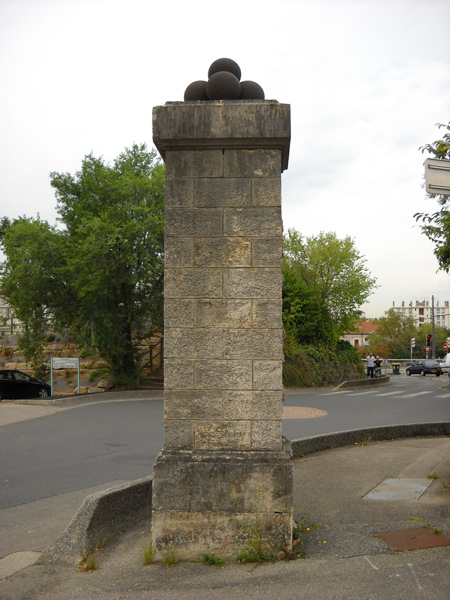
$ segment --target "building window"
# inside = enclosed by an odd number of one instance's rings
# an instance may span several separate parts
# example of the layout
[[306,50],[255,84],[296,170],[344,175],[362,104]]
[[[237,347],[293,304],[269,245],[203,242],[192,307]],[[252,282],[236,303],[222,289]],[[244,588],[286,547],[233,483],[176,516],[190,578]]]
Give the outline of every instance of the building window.
[[360,340],[356,339],[354,341],[354,347],[358,347],[359,345],[359,341]]

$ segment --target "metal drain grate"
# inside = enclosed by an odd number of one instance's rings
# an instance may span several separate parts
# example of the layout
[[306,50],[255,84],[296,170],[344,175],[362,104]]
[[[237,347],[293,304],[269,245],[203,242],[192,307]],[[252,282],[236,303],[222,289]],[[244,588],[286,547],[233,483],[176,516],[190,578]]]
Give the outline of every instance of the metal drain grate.
[[420,478],[391,478],[384,481],[373,490],[362,498],[369,500],[418,500],[427,489],[431,482],[431,480]]
[[399,551],[423,549],[450,545],[450,539],[443,535],[434,533],[426,528],[418,528],[418,529],[403,531],[391,532],[378,534],[375,536],[381,539],[388,544],[392,548]]

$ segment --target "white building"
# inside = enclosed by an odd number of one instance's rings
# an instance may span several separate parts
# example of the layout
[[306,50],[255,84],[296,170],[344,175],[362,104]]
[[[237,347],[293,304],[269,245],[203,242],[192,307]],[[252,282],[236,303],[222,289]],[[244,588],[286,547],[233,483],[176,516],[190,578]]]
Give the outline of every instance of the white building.
[[[419,327],[426,323],[432,323],[432,301],[428,300],[424,300],[422,301],[412,301],[408,302],[402,301],[400,305],[396,305],[394,300],[392,307],[394,311],[401,314],[405,317],[411,317],[414,319],[415,323]],[[440,327],[450,328],[450,308],[448,300],[441,302],[435,299],[434,304],[434,318],[435,326]]]
[[22,330],[22,324],[16,317],[13,310],[0,295],[0,335],[8,335],[16,333]]

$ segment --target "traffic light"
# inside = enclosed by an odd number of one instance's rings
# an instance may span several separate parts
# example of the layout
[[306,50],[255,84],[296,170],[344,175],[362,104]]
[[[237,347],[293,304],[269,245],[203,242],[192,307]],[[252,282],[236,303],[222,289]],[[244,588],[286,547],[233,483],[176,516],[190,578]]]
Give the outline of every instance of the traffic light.
[[416,338],[411,338],[411,347],[414,348],[416,344]]
[[431,346],[431,341],[432,337],[431,334],[427,334],[426,339],[426,346],[429,347]]

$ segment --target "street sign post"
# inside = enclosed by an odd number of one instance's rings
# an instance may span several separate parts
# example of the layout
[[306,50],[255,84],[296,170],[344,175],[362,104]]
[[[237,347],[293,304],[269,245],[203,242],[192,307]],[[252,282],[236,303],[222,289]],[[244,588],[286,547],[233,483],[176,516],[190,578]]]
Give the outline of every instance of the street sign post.
[[62,358],[51,358],[51,395],[53,396],[54,387],[53,382],[53,370],[70,369],[77,369],[77,393],[80,394],[80,358],[71,358],[66,357]]
[[448,195],[450,194],[450,160],[442,159],[435,159],[429,158],[424,161],[425,169],[426,192],[431,194]]

